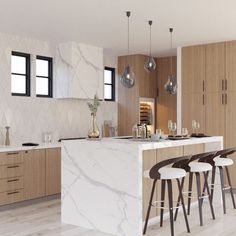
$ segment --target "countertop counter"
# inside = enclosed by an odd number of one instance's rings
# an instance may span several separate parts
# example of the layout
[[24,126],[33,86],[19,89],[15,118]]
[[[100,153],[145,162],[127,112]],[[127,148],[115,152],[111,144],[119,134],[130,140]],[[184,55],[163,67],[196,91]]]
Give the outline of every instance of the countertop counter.
[[61,147],[61,143],[57,142],[58,143],[53,143],[45,144],[47,143],[42,143],[37,146],[23,146],[19,144],[20,145],[9,145],[11,146],[0,145],[0,152],[6,152],[23,151],[27,150],[42,149],[53,148],[57,148]]

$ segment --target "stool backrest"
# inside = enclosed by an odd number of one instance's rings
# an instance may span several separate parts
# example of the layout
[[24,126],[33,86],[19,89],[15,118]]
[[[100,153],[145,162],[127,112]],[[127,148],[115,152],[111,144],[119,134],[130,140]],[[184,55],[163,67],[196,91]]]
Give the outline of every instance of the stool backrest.
[[189,160],[190,156],[183,156],[179,157],[173,158],[165,160],[164,160],[154,165],[151,169],[149,173],[150,178],[153,179],[160,179],[159,169],[163,167],[168,166],[177,162],[181,161],[185,161]]
[[217,152],[216,155],[217,156],[221,156],[219,157],[225,158],[229,155],[232,155],[236,150],[236,148],[227,148],[229,149],[224,149]]

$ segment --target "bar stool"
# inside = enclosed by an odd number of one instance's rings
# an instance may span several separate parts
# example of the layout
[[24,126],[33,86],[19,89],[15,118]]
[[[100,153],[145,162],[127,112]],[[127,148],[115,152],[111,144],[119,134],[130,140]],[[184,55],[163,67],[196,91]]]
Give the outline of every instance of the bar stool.
[[[225,194],[225,190],[230,190],[233,206],[236,210],[236,206],[232,187],[230,175],[229,171],[228,166],[230,166],[234,163],[232,159],[228,158],[229,155],[231,155],[236,152],[236,148],[228,148],[230,149],[226,149],[218,151],[213,157],[209,157],[202,160],[205,162],[210,163],[213,167],[212,173],[211,188],[211,201],[213,201],[214,188],[215,184],[215,178],[216,170],[217,166],[219,168],[221,184],[222,199],[223,205],[223,211],[225,215],[226,213],[226,205]],[[228,182],[229,186],[226,186],[225,181],[225,176],[224,169],[225,169],[227,177]],[[205,191],[205,187],[204,190],[202,191]]]
[[[179,178],[180,179],[184,179],[186,175],[186,171],[182,169],[178,168],[173,168],[169,166],[177,161],[188,159],[189,157],[186,156],[182,157],[174,158],[162,161],[153,166],[151,169],[144,172],[144,177],[148,177],[152,179],[153,179],[153,183],[150,197],[149,204],[147,211],[143,234],[146,234],[151,207],[152,207],[157,203],[161,203],[160,226],[164,225],[163,224],[164,205],[165,191],[165,186],[167,181],[168,190],[169,208],[170,222],[171,236],[174,236],[174,228],[173,207],[172,184],[172,180],[177,180],[178,187],[179,193],[179,199],[181,202],[182,207],[184,215],[187,231],[188,232],[190,232],[190,230],[185,207],[184,200],[182,193],[182,189]],[[159,201],[153,202],[153,198],[156,186],[157,180],[161,180],[162,185],[161,190],[161,201]]]
[[[203,153],[194,155],[188,160],[176,162],[173,166],[173,167],[182,168],[187,172],[189,173],[189,178],[188,193],[187,191],[188,197],[188,215],[190,214],[190,210],[192,195],[192,191],[193,175],[195,174],[196,178],[197,190],[197,194],[199,213],[200,226],[203,226],[202,202],[202,199],[208,197],[212,218],[215,219],[215,216],[213,207],[211,199],[211,195],[208,183],[208,178],[207,173],[212,170],[212,165],[208,163],[202,162],[202,159],[206,159],[209,157],[213,157],[215,154],[215,152],[209,152],[207,153]],[[203,174],[204,178],[204,187],[207,191],[207,196],[203,190],[201,193],[201,185],[200,174]],[[178,212],[178,208],[177,208],[175,212],[175,215],[174,220],[178,219],[177,218]],[[182,181],[181,185],[182,189],[184,184]],[[177,203],[178,201],[179,202],[180,197],[179,195]]]

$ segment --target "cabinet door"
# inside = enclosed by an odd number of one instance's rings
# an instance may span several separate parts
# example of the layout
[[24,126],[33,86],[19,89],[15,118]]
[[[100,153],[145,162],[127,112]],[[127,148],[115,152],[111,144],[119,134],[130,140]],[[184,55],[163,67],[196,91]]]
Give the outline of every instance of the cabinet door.
[[200,123],[200,128],[199,132],[204,133],[205,133],[205,94],[201,93],[182,93],[182,127],[187,128],[190,134],[191,133],[193,132],[192,127],[192,120],[195,120]]
[[35,150],[25,151],[24,156],[24,188],[25,200],[30,199],[36,198],[40,197],[45,196],[45,149],[38,149],[40,150]]
[[[227,96],[228,96],[227,100],[226,111],[226,136],[225,134],[226,140],[225,138],[226,144],[226,148],[229,148],[236,147],[236,111],[235,107],[236,101],[236,92],[228,92]],[[230,167],[231,180],[232,182],[233,188],[236,188],[236,169],[235,165],[231,166]],[[235,160],[236,156],[236,154],[232,155],[229,157],[232,158]]]
[[225,89],[227,89],[227,91],[236,92],[236,79],[235,81],[236,73],[236,41],[231,41],[226,43],[226,74]]
[[61,149],[59,148],[54,148],[50,149],[46,149],[46,195],[50,195],[57,194],[61,192]]
[[223,89],[223,85],[225,78],[225,43],[216,43],[214,44],[210,44],[206,45],[206,92],[221,92]]
[[206,96],[206,134],[213,136],[218,136],[216,135],[224,136],[225,134],[225,98],[224,94],[220,93],[207,93]]
[[[152,187],[153,181],[152,179],[143,177],[143,216],[143,220],[145,220],[146,215],[149,203],[150,196]],[[143,151],[143,172],[151,169],[156,163],[156,150],[145,150],[147,151]],[[150,213],[150,218],[152,218],[156,216],[156,210],[153,206]],[[156,195],[155,193],[153,202],[154,201],[156,200]]]
[[186,47],[182,48],[182,62],[181,60],[182,66],[181,72],[182,74],[182,92],[185,93],[198,93],[203,92],[205,80],[205,46],[193,46],[189,47]]

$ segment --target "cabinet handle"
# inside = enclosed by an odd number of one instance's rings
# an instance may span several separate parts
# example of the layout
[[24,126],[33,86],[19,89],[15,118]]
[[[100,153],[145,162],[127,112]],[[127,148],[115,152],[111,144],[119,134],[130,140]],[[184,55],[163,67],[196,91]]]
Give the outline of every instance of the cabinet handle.
[[227,106],[227,94],[225,94],[225,103]]
[[7,168],[18,168],[20,166],[18,165],[15,165],[11,166],[7,166]]
[[19,152],[8,152],[7,155],[15,155],[19,154]]
[[222,80],[222,91],[224,91],[224,86],[225,80]]
[[224,105],[224,94],[222,94],[222,105]]
[[205,81],[203,79],[203,93],[205,90]]
[[18,179],[13,179],[11,180],[6,181],[8,182],[16,182],[20,180]]
[[205,105],[205,95],[203,93],[203,105]]
[[19,193],[19,191],[16,191],[7,193],[9,195],[15,194]]

